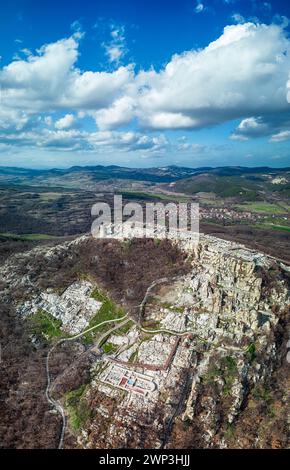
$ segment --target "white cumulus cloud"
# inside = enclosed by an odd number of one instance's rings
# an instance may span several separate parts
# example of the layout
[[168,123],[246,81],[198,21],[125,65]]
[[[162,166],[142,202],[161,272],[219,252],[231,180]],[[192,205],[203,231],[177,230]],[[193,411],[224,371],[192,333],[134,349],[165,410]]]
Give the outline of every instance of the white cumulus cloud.
[[282,131],[278,133],[273,135],[270,140],[272,142],[281,142],[286,140],[290,140],[290,130],[286,130],[288,131]]
[[146,91],[139,98],[138,105],[140,121],[153,128],[177,127],[184,128],[190,127],[198,128],[248,116],[259,116],[270,113],[283,112],[290,109],[289,105],[286,99],[286,85],[290,68],[290,43],[283,29],[276,25],[258,25],[251,23],[226,26],[220,38],[210,44],[204,50],[186,52],[180,55],[175,55],[162,71],[158,73],[151,72],[142,74],[142,79],[146,87]]
[[68,129],[72,127],[75,123],[75,118],[73,114],[66,114],[66,115],[55,122],[55,127],[60,130],[64,129]]
[[200,13],[204,11],[205,9],[204,4],[200,2],[197,2],[197,4],[195,8],[195,12],[198,13]]
[[[0,116],[0,136],[2,142],[18,145],[52,145],[69,148],[95,148],[100,141],[107,146],[103,133],[108,131],[113,143],[123,148],[127,139],[126,148],[146,148],[158,152],[169,144],[155,135],[153,131],[171,129],[198,129],[234,120],[241,121],[232,135],[231,140],[245,140],[255,137],[270,136],[272,142],[285,140],[290,127],[290,105],[286,98],[290,101],[290,42],[283,24],[257,24],[249,22],[226,26],[220,36],[203,49],[196,49],[177,54],[159,71],[153,69],[136,71],[132,64],[120,66],[118,52],[112,57],[115,67],[114,71],[94,70],[80,70],[77,65],[82,37],[78,25],[73,28],[77,30],[70,38],[44,45],[34,53],[27,51],[27,56],[0,68],[1,103]],[[124,28],[112,24],[108,47],[121,47],[122,55],[126,49]],[[97,132],[86,132],[77,128],[75,116],[94,118]],[[132,136],[116,129],[133,124],[135,130]],[[55,115],[62,117],[52,126]],[[43,125],[50,127],[44,131]]]

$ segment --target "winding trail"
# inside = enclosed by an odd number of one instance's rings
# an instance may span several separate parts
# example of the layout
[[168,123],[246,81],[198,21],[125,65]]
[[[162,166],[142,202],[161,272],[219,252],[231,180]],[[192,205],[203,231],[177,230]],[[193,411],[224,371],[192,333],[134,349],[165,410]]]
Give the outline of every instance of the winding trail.
[[157,285],[171,281],[171,282],[175,280],[180,278],[180,276],[176,276],[169,278],[167,277],[161,278],[154,281],[153,281],[147,289],[144,297],[140,305],[139,306],[139,314],[138,323],[140,326],[142,316],[144,312],[145,304],[146,306],[147,301],[152,289]]
[[146,333],[152,334],[163,333],[171,334],[175,336],[185,336],[189,334],[195,334],[194,331],[190,330],[185,330],[181,332],[173,330],[167,329],[162,329],[150,330],[143,327],[140,327],[140,330]]
[[[51,390],[52,382],[49,363],[51,355],[56,348],[61,344],[65,342],[73,341],[94,330],[100,327],[105,324],[116,322],[121,322],[119,321],[125,320],[121,325],[117,325],[106,332],[100,337],[97,343],[94,347],[99,347],[100,344],[104,339],[107,336],[113,331],[120,328],[124,324],[129,321],[127,312],[123,317],[105,321],[71,337],[61,339],[51,347],[47,354],[45,364],[46,362],[46,370],[47,384],[46,388],[45,393],[46,398],[49,404],[53,406],[56,411],[61,415],[62,419],[62,425],[58,447],[58,449],[62,449],[63,447],[64,438],[66,426],[66,419],[65,412],[61,404],[57,401],[51,396]],[[139,317],[138,321],[137,326],[142,329],[140,323],[144,309],[146,303],[151,291],[156,285],[177,279],[179,276],[174,276],[173,278],[169,278],[165,277],[154,281],[151,284],[147,289],[141,304],[138,305],[139,309]]]
[[130,318],[126,318],[123,322],[113,327],[104,333],[98,338],[96,343],[93,347],[93,349],[100,347],[101,344],[104,340],[107,337],[114,331],[119,329],[123,326],[128,322],[132,320]]
[[[180,332],[174,330],[162,329],[152,330],[148,330],[142,327],[140,327],[141,331],[143,331],[150,334],[163,333],[171,334],[172,335],[181,337],[186,336],[190,334],[194,334],[196,337],[196,332],[192,330],[187,330]],[[236,346],[231,346],[227,345],[229,346],[218,346],[214,349],[218,351],[226,352],[231,350],[232,351],[240,352],[244,353],[245,351],[244,349]],[[202,338],[199,338],[204,341],[206,341]]]
[[[106,324],[115,322],[119,322],[126,319],[128,322],[127,318],[128,314],[127,313],[122,317],[104,321],[80,333],[68,338],[64,338],[60,340],[51,347],[47,354],[46,359],[46,370],[47,384],[46,388],[45,393],[48,403],[52,405],[62,417],[62,425],[58,447],[58,449],[62,449],[63,447],[64,438],[66,426],[66,419],[65,412],[61,404],[57,401],[53,399],[50,392],[51,392],[52,379],[51,378],[49,362],[52,352],[61,344],[65,342],[73,341],[90,332]],[[106,332],[106,336],[115,329],[120,328],[120,325],[119,325]],[[104,335],[100,338],[104,337],[105,333]],[[123,322],[124,324],[127,322]]]
[[[59,345],[65,342],[73,341],[98,328],[106,324],[118,322],[123,322],[120,324],[116,325],[107,331],[103,333],[94,345],[92,349],[98,348],[104,339],[114,331],[118,329],[129,321],[133,321],[140,330],[149,334],[164,333],[180,337],[186,336],[190,334],[196,334],[196,332],[192,330],[178,331],[162,328],[150,330],[141,326],[141,321],[145,306],[152,289],[157,285],[178,279],[181,276],[175,276],[171,278],[164,277],[152,282],[150,286],[147,289],[141,304],[138,305],[139,309],[139,317],[137,322],[134,318],[129,318],[127,313],[122,317],[104,321],[80,333],[68,338],[63,338],[53,345],[48,352],[46,358],[46,368],[47,384],[45,393],[48,403],[52,405],[62,418],[62,425],[58,447],[58,449],[62,449],[63,447],[66,425],[66,417],[65,412],[62,406],[58,401],[54,400],[50,393],[51,391],[52,381],[50,373],[49,361],[52,353]],[[224,347],[220,346],[215,349],[224,351],[231,350],[244,353],[244,349],[232,346]],[[196,302],[195,306],[200,302]]]

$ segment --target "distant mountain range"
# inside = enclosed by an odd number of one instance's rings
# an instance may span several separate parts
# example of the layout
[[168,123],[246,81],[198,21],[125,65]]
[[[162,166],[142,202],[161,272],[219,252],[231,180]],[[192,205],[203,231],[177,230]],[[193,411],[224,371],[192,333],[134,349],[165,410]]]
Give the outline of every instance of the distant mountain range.
[[70,177],[79,175],[82,176],[86,175],[95,181],[107,179],[117,179],[141,181],[146,181],[154,183],[168,183],[188,178],[198,175],[228,176],[259,175],[263,174],[274,175],[278,175],[290,172],[290,167],[286,168],[278,168],[260,167],[252,168],[236,166],[216,167],[207,167],[193,168],[181,167],[173,165],[164,167],[150,168],[131,168],[112,165],[107,166],[98,165],[94,166],[76,166],[66,169],[53,169],[45,170],[29,169],[13,167],[0,167],[0,175],[2,182],[4,177],[15,182],[21,178],[34,180],[43,179],[47,179],[69,175]]

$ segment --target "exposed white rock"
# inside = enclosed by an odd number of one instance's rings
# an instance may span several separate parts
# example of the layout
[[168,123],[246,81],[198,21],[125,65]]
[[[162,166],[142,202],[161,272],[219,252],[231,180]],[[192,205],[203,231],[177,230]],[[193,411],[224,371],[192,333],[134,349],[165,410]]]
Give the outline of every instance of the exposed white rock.
[[175,331],[180,332],[184,331],[186,327],[186,321],[187,319],[185,313],[183,313],[177,312],[173,310],[168,313],[161,321],[161,326],[162,328]]
[[161,334],[156,334],[151,340],[145,341],[140,345],[138,355],[138,362],[145,363],[151,365],[162,366],[165,362],[169,355],[173,347],[176,340],[174,337],[166,338]]
[[[123,446],[141,413],[155,413],[156,409],[162,411],[162,421],[152,421],[155,430],[163,426],[164,422],[172,419],[183,397],[184,419],[199,420],[200,432],[205,446],[219,445],[214,440],[218,431],[219,405],[223,398],[223,391],[226,384],[228,407],[225,416],[227,423],[233,423],[240,411],[246,388],[262,382],[271,372],[277,352],[273,336],[280,314],[289,303],[289,291],[282,273],[290,270],[287,266],[272,258],[238,244],[200,234],[199,245],[187,239],[175,241],[192,258],[192,271],[171,282],[168,297],[161,299],[160,308],[156,305],[150,307],[150,302],[145,309],[147,318],[160,322],[160,328],[181,332],[190,330],[193,334],[180,340],[167,370],[143,370],[156,384],[156,389],[146,397],[130,395],[100,383],[97,372],[91,386],[117,402],[116,422],[122,425],[109,424],[105,442],[112,445],[122,429]],[[32,314],[41,308],[61,320],[66,331],[77,333],[87,326],[91,317],[97,312],[101,304],[90,297],[92,288],[90,283],[73,283],[61,296],[49,291],[35,293],[33,279],[34,270],[32,256],[41,254],[48,259],[57,259],[63,251],[69,250],[71,244],[86,243],[87,237],[69,243],[49,248],[39,247],[28,254],[24,253],[11,257],[0,269],[1,275],[13,290],[25,285],[29,292],[33,292],[33,299],[18,306],[18,312],[24,316]],[[156,334],[144,342],[144,333],[136,326],[125,335],[112,335],[108,340],[120,346],[121,353],[116,359],[132,363],[132,353],[138,363],[156,366],[164,364],[174,347],[176,336],[164,333]],[[229,356],[236,364],[230,383],[221,373],[221,361]],[[17,266],[20,260],[28,262],[29,270],[22,277],[17,274]],[[253,344],[257,353],[263,353],[263,361],[252,360],[248,347]],[[271,269],[279,274],[273,283],[263,280],[262,274],[267,277]],[[99,416],[112,420],[110,409],[103,405]],[[206,379],[213,382],[216,396],[209,385],[205,395]],[[108,356],[103,358],[101,369],[106,367]],[[215,366],[219,372],[210,376],[210,372]],[[225,446],[225,441],[221,438],[220,447]],[[160,442],[156,442],[156,447],[160,446]]]
[[72,284],[60,295],[55,293],[41,292],[39,296],[18,306],[17,310],[20,315],[24,317],[34,314],[39,310],[43,310],[62,322],[62,330],[71,334],[77,334],[84,330],[89,324],[90,319],[98,312],[102,304],[102,303],[92,298],[91,294],[93,290],[93,285],[87,281],[80,281]]

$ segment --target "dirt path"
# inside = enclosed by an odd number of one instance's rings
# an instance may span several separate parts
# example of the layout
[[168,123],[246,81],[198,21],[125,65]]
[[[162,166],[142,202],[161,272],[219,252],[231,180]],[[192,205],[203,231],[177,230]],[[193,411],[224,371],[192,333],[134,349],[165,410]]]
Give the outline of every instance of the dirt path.
[[[51,347],[47,354],[46,359],[46,367],[47,387],[46,385],[45,395],[49,404],[52,405],[61,416],[62,418],[62,425],[58,447],[58,449],[62,449],[63,447],[64,438],[66,426],[66,419],[65,412],[61,404],[52,398],[51,393],[50,395],[51,389],[52,381],[50,373],[50,369],[49,365],[50,357],[53,351],[61,344],[65,342],[73,341],[90,332],[106,324],[116,322],[123,320],[127,317],[127,314],[122,317],[104,321],[99,324],[89,328],[86,330],[72,337],[68,338],[64,338],[60,340]],[[117,326],[120,328],[120,325]],[[114,327],[112,330],[116,328]],[[109,332],[105,333],[108,334]]]

